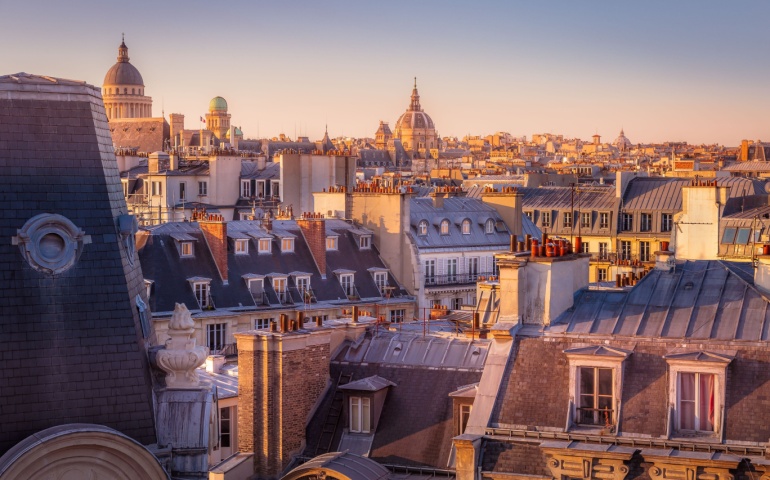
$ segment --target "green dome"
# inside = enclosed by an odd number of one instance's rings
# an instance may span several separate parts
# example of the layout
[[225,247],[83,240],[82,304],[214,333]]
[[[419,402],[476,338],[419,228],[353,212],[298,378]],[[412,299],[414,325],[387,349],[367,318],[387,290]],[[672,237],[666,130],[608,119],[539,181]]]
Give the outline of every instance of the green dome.
[[[243,136],[243,133],[241,129],[237,127],[234,127],[235,135],[238,136]],[[230,131],[229,128],[225,135],[228,140],[230,137]]]
[[227,112],[227,103],[225,99],[219,96],[212,98],[209,104],[209,112],[220,111]]

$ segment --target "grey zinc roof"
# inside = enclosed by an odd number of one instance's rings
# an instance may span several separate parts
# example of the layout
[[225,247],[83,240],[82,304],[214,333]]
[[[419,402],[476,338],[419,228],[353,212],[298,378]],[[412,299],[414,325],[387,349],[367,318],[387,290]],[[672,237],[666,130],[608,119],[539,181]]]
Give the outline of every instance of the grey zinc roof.
[[721,261],[688,261],[678,264],[673,272],[653,270],[634,287],[623,291],[613,290],[606,291],[582,290],[576,294],[574,307],[560,315],[549,329],[553,333],[635,336],[672,338],[762,341],[770,340],[770,313],[767,299],[754,287],[751,275],[743,264]]
[[388,380],[377,375],[374,375],[369,377],[353,381],[339,387],[339,389],[344,390],[367,391],[372,391],[370,392],[378,391],[391,386],[396,386],[396,384]]
[[383,480],[388,478],[390,473],[387,469],[375,461],[365,457],[346,452],[333,452],[320,455],[305,463],[297,467],[286,475],[290,478],[304,478],[303,472],[319,469],[332,472],[331,477],[339,477],[333,472],[337,472],[345,478],[360,480]]
[[[623,204],[623,211],[639,210],[644,211],[670,211],[675,212],[682,210],[682,188],[691,184],[692,180],[688,179],[653,177],[649,178],[637,177],[630,182],[624,195]],[[731,188],[728,194],[729,198],[765,193],[764,186],[766,181],[735,177],[716,178],[717,185]]]
[[770,162],[762,161],[749,161],[732,164],[722,169],[725,171],[732,172],[766,172],[770,171]]
[[518,191],[524,195],[522,203],[524,210],[539,209],[569,209],[574,205],[576,210],[579,204],[581,210],[612,211],[616,210],[618,205],[614,187],[606,186],[589,186],[577,188],[573,197],[571,187],[555,187],[521,188]]
[[[430,197],[410,198],[410,222],[412,226],[411,230],[414,241],[418,248],[475,247],[491,247],[508,246],[510,241],[508,230],[500,231],[496,228],[494,232],[490,234],[485,233],[485,226],[479,219],[491,218],[496,222],[502,222],[502,219],[495,209],[479,200],[465,197],[452,197],[444,199],[443,208],[435,208]],[[449,235],[440,235],[439,225],[445,218],[449,221]],[[427,235],[418,235],[418,225],[423,220],[427,220],[428,226]],[[470,234],[462,234],[461,223],[466,218],[471,221]]]
[[272,162],[266,162],[265,168],[260,170],[257,162],[253,162],[243,161],[241,164],[241,173],[240,175],[241,179],[276,179],[280,178],[280,163]]

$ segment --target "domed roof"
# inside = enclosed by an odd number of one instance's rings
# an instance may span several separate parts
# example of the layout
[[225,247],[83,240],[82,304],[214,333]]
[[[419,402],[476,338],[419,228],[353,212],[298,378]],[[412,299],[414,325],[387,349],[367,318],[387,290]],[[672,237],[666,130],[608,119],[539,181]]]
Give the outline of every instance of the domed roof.
[[[242,130],[238,127],[234,127],[235,135],[236,136],[243,136],[243,134]],[[228,140],[230,137],[230,130],[228,129],[225,135],[225,136]]]
[[218,111],[226,112],[228,108],[226,100],[222,97],[218,96],[212,99],[209,104],[209,112],[213,112]]
[[619,135],[612,144],[620,148],[621,146],[626,147],[631,147],[632,145],[631,141],[626,137],[625,137],[623,129],[622,128]]
[[400,116],[396,123],[396,131],[400,130],[403,128],[423,128],[434,129],[435,127],[431,118],[422,109],[419,102],[419,97],[415,77],[415,81],[410,104],[406,112]]
[[129,63],[128,48],[123,41],[119,47],[117,62],[110,68],[105,76],[103,84],[108,85],[127,85],[144,86],[143,79],[136,67]]

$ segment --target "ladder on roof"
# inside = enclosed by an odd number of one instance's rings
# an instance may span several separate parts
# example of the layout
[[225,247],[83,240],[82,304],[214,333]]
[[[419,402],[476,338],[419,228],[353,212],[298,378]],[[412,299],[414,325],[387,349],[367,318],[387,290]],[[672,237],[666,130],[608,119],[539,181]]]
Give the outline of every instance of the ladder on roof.
[[342,417],[343,409],[343,392],[337,387],[349,383],[352,379],[353,375],[340,373],[334,388],[333,398],[326,415],[318,441],[314,455],[317,455],[330,452]]

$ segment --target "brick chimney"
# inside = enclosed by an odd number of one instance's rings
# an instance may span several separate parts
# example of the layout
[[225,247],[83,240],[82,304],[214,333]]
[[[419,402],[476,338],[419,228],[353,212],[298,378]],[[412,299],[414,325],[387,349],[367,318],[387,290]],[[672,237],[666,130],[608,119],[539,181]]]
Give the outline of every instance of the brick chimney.
[[326,279],[326,241],[325,220],[323,214],[313,213],[303,213],[301,218],[296,221],[300,228],[322,278]]
[[239,383],[238,430],[238,444],[241,451],[254,453],[254,472],[259,479],[274,479],[279,477],[294,455],[300,453],[306,446],[306,423],[329,384],[329,370],[331,330],[326,328],[308,330],[280,332],[253,331],[235,334],[238,348]]
[[504,187],[500,192],[493,190],[495,189],[484,190],[481,196],[481,200],[486,204],[494,208],[503,219],[513,235],[524,237],[522,222],[522,201],[523,195],[518,192],[518,189],[511,187]]
[[227,223],[222,215],[218,214],[207,214],[205,217],[197,219],[200,228],[217,267],[217,269],[224,284],[227,285],[228,281],[228,265],[227,242]]

